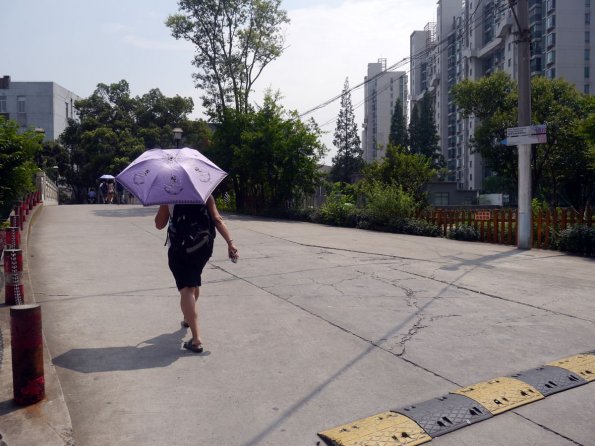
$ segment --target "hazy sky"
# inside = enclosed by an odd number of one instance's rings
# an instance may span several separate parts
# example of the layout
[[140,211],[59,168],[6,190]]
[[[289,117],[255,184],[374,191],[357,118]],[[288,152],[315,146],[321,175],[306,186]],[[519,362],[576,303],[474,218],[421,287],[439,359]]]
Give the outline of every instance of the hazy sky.
[[[83,97],[89,96],[98,83],[112,83],[124,79],[128,81],[133,95],[143,95],[153,88],[158,88],[167,96],[179,95],[193,98],[195,105],[194,117],[203,117],[199,91],[195,89],[191,78],[194,47],[187,42],[174,40],[164,22],[168,15],[177,12],[177,0],[0,0],[0,75],[10,75],[13,81],[53,81]],[[284,0],[282,6],[288,11],[291,22],[286,29],[287,48],[281,57],[266,68],[256,85],[252,100],[259,102],[266,87],[281,91],[285,108],[303,112],[341,93],[346,76],[352,86],[363,81],[369,63],[385,57],[389,66],[409,56],[409,37],[414,30],[423,29],[426,23],[435,20],[437,0]],[[322,140],[331,151],[326,160],[333,156],[332,136],[339,107],[339,100],[311,115],[328,133]],[[363,101],[363,88],[352,92],[352,101],[355,106]],[[363,105],[355,109],[359,129],[363,120]]]

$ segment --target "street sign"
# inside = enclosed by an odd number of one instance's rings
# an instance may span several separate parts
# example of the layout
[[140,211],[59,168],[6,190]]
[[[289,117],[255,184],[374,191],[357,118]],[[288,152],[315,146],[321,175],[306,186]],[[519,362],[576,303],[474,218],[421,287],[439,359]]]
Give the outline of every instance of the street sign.
[[546,124],[538,125],[508,128],[507,129],[507,136],[503,143],[508,146],[523,144],[541,144],[547,142]]

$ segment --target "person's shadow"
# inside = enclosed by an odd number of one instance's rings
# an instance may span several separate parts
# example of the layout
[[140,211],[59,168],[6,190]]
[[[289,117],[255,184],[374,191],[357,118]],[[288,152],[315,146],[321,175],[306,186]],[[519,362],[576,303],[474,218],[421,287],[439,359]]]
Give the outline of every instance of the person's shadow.
[[199,355],[180,348],[182,340],[186,335],[187,330],[181,328],[175,332],[164,334],[142,342],[134,346],[94,348],[80,348],[72,349],[63,354],[53,358],[53,365],[84,373],[118,371],[165,367],[173,363],[181,356],[189,355],[200,356],[205,356],[210,353],[206,352]]

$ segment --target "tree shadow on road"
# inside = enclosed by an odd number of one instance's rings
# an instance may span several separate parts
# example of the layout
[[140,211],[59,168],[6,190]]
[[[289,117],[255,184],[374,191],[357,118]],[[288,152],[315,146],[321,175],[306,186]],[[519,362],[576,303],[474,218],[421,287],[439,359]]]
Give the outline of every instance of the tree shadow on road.
[[155,215],[157,211],[157,207],[153,206],[147,207],[140,206],[134,205],[136,206],[118,206],[107,208],[93,210],[94,214],[99,217],[123,218],[151,216]]
[[[181,328],[175,332],[164,334],[142,342],[134,346],[109,347],[97,348],[81,348],[73,349],[63,354],[53,358],[53,364],[60,367],[83,373],[105,372],[133,370],[166,367],[170,365],[180,357],[191,353],[180,349],[181,342],[186,335],[187,330]],[[206,352],[197,356],[205,356],[210,353]]]

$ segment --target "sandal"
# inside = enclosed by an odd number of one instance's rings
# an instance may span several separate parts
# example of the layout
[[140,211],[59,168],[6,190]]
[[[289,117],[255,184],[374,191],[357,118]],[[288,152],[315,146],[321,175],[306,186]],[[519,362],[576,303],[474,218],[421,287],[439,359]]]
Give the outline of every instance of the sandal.
[[191,339],[188,341],[184,342],[183,345],[184,348],[191,351],[195,353],[201,353],[203,352],[203,348],[202,344],[196,345],[193,344]]

